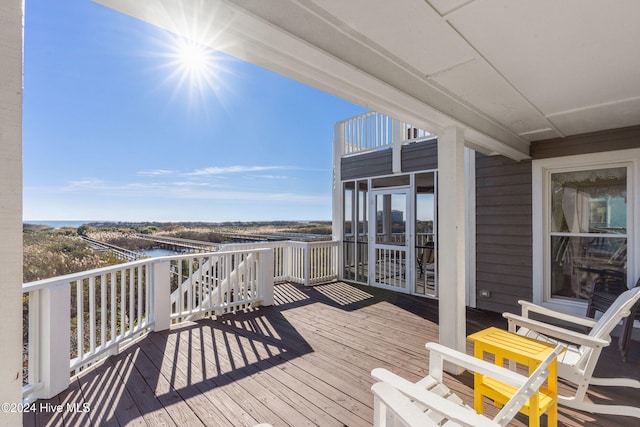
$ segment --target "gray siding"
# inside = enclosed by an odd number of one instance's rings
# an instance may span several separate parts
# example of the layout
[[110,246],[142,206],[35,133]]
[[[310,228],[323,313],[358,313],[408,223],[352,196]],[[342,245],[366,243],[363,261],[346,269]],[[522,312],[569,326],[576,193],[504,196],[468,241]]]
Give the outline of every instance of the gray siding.
[[518,299],[532,300],[532,252],[531,161],[516,162],[501,156],[488,156],[476,154],[476,284],[477,290],[487,290],[491,293],[489,298],[477,296],[477,308],[499,312],[519,310],[517,303]]
[[346,180],[392,174],[392,153],[391,148],[379,151],[346,157],[341,159],[341,179]]
[[[500,312],[518,310],[517,299],[532,300],[532,202],[531,161],[515,162],[501,156],[487,156],[476,154],[476,284],[477,290],[488,290],[492,295],[488,298],[477,296],[477,308]],[[532,159],[550,158],[633,148],[640,148],[640,126],[630,127],[567,137],[533,142],[530,150]]]
[[640,126],[629,127],[597,132],[586,134],[552,139],[533,142],[531,145],[530,154],[533,159],[539,159],[600,152],[636,148],[640,148]]
[[405,145],[402,147],[401,154],[401,166],[403,172],[413,172],[433,169],[437,169],[437,139]]

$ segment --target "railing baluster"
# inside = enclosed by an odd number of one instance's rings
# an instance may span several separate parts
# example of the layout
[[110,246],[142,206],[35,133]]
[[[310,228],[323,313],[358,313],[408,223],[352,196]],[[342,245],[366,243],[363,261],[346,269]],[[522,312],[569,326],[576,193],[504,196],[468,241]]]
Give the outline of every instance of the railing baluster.
[[89,280],[89,325],[90,335],[89,350],[92,355],[95,351],[96,331],[96,320],[95,316],[96,312],[95,307],[95,276],[91,276]]
[[200,271],[199,275],[200,279],[199,289],[200,295],[199,306],[201,310],[205,308],[204,304],[205,298],[206,288],[208,287],[207,282],[206,272],[205,270],[207,259],[200,257],[199,260],[198,271]]
[[83,279],[76,280],[76,287],[77,311],[76,316],[77,338],[77,351],[79,360],[83,360],[84,350],[84,322],[83,299]]
[[116,304],[117,297],[116,278],[116,272],[110,272],[110,290],[111,318],[111,327],[110,342],[115,344],[117,335],[116,315],[117,311]]
[[100,301],[100,339],[100,346],[104,348],[106,345],[107,311],[107,283],[106,274],[102,274],[100,277],[100,290],[101,294]]
[[142,324],[142,307],[143,299],[142,297],[143,293],[142,270],[142,266],[139,266],[136,268],[137,272],[137,288],[138,286],[137,293],[137,320],[138,328],[140,328]]
[[232,255],[227,254],[225,257],[225,274],[224,276],[227,281],[226,297],[224,298],[224,302],[228,305],[231,301],[231,296],[233,284],[233,279],[231,275],[232,269]]
[[181,303],[178,312],[182,315],[185,311],[188,302],[189,288],[188,286],[185,290],[181,290],[181,283],[183,282],[182,263],[182,258],[176,261],[177,266],[178,286],[179,292],[181,296]]
[[124,270],[120,270],[120,283],[121,287],[120,298],[120,304],[119,304],[121,316],[120,317],[120,339],[124,338],[126,334],[126,295],[127,297],[126,288],[126,275]]
[[135,294],[135,284],[134,269],[132,268],[127,269],[129,280],[129,311],[128,315],[129,321],[129,334],[133,333],[135,326],[135,298],[134,300]]
[[[224,277],[223,272],[222,264],[221,260],[221,256],[218,256],[216,260],[217,278],[217,285],[216,287],[218,291],[217,293],[216,300],[216,306],[220,308],[222,301],[222,295],[223,291],[222,286],[222,281]],[[218,312],[215,313],[218,314]]]
[[193,289],[193,278],[191,274],[192,266],[192,260],[190,259],[189,258],[188,263],[187,270],[189,275],[188,278],[189,282],[189,286],[187,287],[186,304],[185,312],[189,315],[192,311]]
[[151,263],[149,263],[144,265],[144,290],[145,294],[144,307],[144,313],[147,320],[147,326],[151,320]]

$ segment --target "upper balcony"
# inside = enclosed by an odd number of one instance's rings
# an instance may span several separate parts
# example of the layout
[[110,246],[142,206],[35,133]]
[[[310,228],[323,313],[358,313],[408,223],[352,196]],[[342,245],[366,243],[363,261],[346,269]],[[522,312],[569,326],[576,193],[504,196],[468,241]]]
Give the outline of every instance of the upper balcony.
[[336,140],[336,149],[341,157],[367,153],[437,138],[436,136],[424,130],[377,112],[373,111],[347,119],[337,123]]

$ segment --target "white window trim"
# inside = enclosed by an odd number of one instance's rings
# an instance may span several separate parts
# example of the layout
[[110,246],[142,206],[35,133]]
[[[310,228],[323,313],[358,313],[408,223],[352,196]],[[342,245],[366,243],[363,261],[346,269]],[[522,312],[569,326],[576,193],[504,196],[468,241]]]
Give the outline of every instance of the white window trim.
[[640,162],[640,149],[630,149],[536,160],[532,160],[532,182],[533,260],[533,270],[532,274],[533,288],[533,302],[557,310],[581,316],[585,315],[586,303],[550,297],[549,288],[549,266],[546,260],[545,248],[547,244],[548,234],[548,218],[549,200],[548,196],[550,177],[550,173],[572,170],[628,166],[627,208],[627,231],[628,241],[627,268],[628,286],[633,286],[638,277],[639,264],[634,262],[636,254],[640,253],[640,237],[636,236],[635,230],[640,222],[640,199],[639,195],[640,186],[637,180],[640,175],[638,169]]

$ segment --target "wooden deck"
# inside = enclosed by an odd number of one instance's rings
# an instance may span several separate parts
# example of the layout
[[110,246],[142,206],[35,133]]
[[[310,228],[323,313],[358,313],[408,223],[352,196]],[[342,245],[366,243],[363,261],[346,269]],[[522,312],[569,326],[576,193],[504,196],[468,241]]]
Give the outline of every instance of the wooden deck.
[[[38,412],[25,414],[24,425],[88,426],[104,425],[247,426],[267,422],[277,426],[370,426],[373,418],[370,370],[376,367],[385,367],[411,380],[425,376],[428,364],[425,342],[438,340],[438,310],[436,301],[338,282],[309,288],[288,284],[276,285],[276,305],[226,317],[218,321],[207,320],[179,325],[169,331],[151,334],[96,369],[79,377],[68,390],[48,401],[37,401]],[[613,375],[640,376],[640,342],[632,342],[628,363],[622,364],[615,348],[607,348],[597,370],[601,376]],[[562,426],[637,426],[637,420],[619,416],[598,416],[561,408],[558,415]],[[507,327],[499,314],[468,309],[467,334],[490,326]],[[640,390],[598,388],[593,400],[611,400],[615,403],[640,404]],[[467,373],[448,378],[450,386],[468,402],[472,402],[472,376]],[[519,414],[513,425],[527,426],[527,417]],[[495,411],[487,402],[486,412],[493,415]],[[78,410],[70,410],[66,404],[75,404]]]

